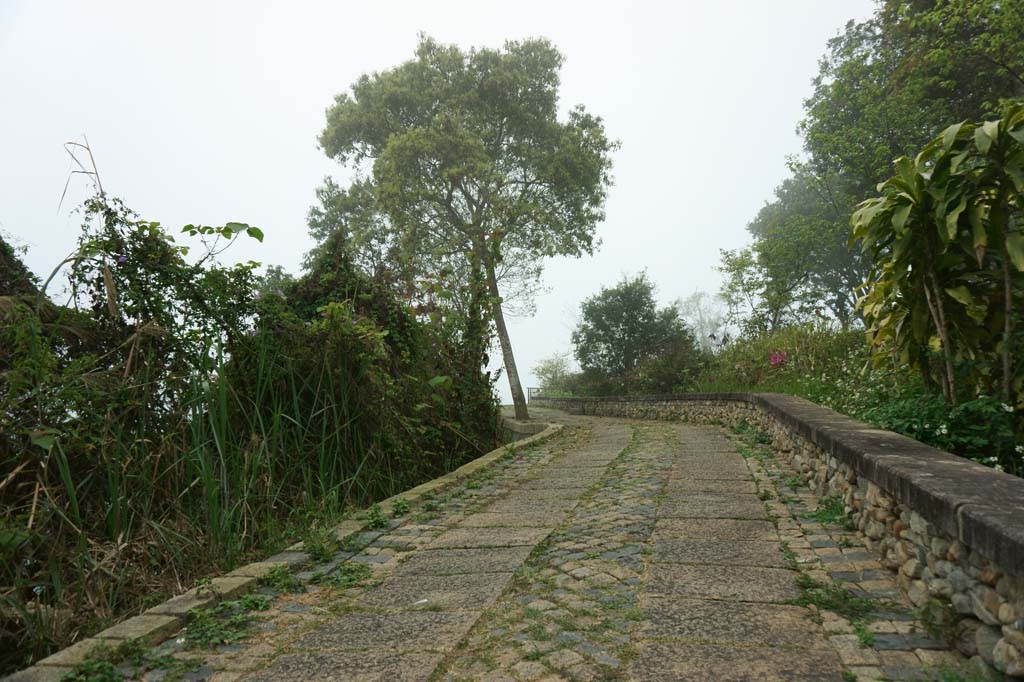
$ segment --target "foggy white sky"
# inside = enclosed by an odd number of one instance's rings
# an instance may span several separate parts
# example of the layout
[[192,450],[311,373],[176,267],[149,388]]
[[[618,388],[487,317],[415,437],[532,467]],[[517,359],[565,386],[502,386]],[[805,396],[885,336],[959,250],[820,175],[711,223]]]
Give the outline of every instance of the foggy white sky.
[[609,135],[620,140],[600,250],[592,259],[550,261],[544,280],[551,291],[538,299],[536,316],[511,320],[512,340],[525,385],[536,385],[530,368],[541,358],[567,349],[581,299],[646,267],[664,304],[699,289],[718,290],[718,250],[746,244],[745,226],[785,175],[785,157],[801,147],[794,130],[826,42],[848,20],[870,16],[872,0],[753,0],[661,2],[528,1],[220,2],[57,2],[0,0],[0,228],[30,249],[26,262],[37,274],[48,272],[74,248],[79,222],[68,212],[87,195],[85,182],[78,182],[57,212],[70,165],[61,143],[86,134],[95,152],[104,187],[148,219],[160,221],[174,232],[187,223],[220,224],[234,220],[261,226],[267,239],[231,250],[235,258],[282,265],[293,273],[310,244],[304,220],[316,187],[327,173],[344,182],[347,174],[315,147],[327,105],[362,73],[387,68],[411,57],[420,31],[461,46],[498,46],[505,40],[545,35],[566,55],[561,94],[564,108],[579,103],[604,118]]

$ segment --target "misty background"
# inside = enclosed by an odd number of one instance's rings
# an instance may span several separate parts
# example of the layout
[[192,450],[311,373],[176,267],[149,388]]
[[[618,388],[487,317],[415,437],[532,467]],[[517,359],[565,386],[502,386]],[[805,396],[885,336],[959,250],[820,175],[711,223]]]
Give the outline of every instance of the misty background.
[[[27,251],[26,264],[44,278],[75,247],[80,221],[73,211],[92,191],[85,179],[73,179],[61,205],[71,165],[62,143],[88,136],[106,192],[175,233],[186,223],[246,222],[264,229],[264,243],[244,239],[226,254],[233,260],[254,260],[298,273],[302,256],[312,245],[305,222],[316,188],[328,174],[346,186],[350,175],[316,148],[326,108],[362,74],[385,69],[411,58],[420,32],[466,48],[537,36],[548,37],[566,56],[561,89],[563,111],[579,102],[604,119],[609,136],[620,141],[599,251],[592,258],[549,260],[534,315],[511,318],[510,333],[525,387],[537,385],[530,369],[542,358],[568,349],[580,302],[603,286],[646,268],[663,305],[699,290],[717,292],[719,252],[746,244],[746,226],[786,174],[785,158],[801,150],[795,129],[827,41],[850,19],[864,20],[874,8],[870,0],[791,0],[708,3],[534,2],[383,2],[367,3],[179,2],[165,7],[136,2],[42,3],[6,0],[0,4],[0,131],[0,228]],[[505,379],[497,384],[504,402],[510,402]]]

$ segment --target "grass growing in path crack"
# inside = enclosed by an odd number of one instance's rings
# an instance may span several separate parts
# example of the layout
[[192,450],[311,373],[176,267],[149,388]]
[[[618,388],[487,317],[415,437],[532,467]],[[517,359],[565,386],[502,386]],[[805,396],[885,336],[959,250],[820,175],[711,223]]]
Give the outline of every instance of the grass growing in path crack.
[[357,562],[349,562],[341,565],[337,570],[330,574],[319,578],[317,582],[326,586],[337,589],[345,589],[355,587],[364,583],[372,574],[372,570],[370,566],[366,564]]
[[396,518],[403,516],[409,512],[410,508],[409,502],[404,498],[397,498],[392,505],[392,515]]
[[814,605],[820,609],[831,611],[855,623],[863,621],[876,609],[872,601],[855,595],[851,592],[833,583],[824,583],[816,581],[806,574],[801,574],[796,577],[796,585],[802,589],[802,595],[790,603],[805,607]]
[[292,572],[288,566],[280,565],[275,567],[259,578],[257,582],[260,586],[267,587],[281,593],[298,593],[305,592],[305,588],[301,580]]
[[333,528],[324,526],[313,527],[308,530],[303,539],[303,549],[314,561],[321,562],[329,561],[338,550],[339,545],[336,533]]
[[858,638],[858,642],[861,648],[871,648],[875,642],[875,633],[868,630],[866,626],[863,622],[859,622],[853,625],[854,632]]
[[211,608],[191,610],[188,615],[188,625],[185,632],[185,643],[191,648],[213,648],[220,645],[236,642],[244,638],[252,622],[252,612],[269,610],[269,600],[265,595],[249,594],[237,600],[223,602]]
[[136,678],[151,670],[161,670],[161,679],[171,682],[179,681],[185,673],[198,669],[200,663],[197,659],[179,658],[168,655],[156,655],[137,640],[132,639],[110,646],[101,646],[91,652],[86,659],[60,678],[60,682],[121,682],[125,679],[122,669],[127,668],[129,676]]
[[818,503],[818,510],[804,514],[804,518],[813,519],[824,525],[837,525],[849,530],[854,530],[854,525],[847,515],[844,506],[843,501],[837,497],[820,497]]
[[390,522],[387,516],[380,505],[375,503],[369,509],[367,513],[367,527],[374,529],[383,529],[388,527]]
[[802,487],[807,484],[807,479],[803,476],[795,475],[787,478],[783,483],[784,486],[793,489],[797,489]]

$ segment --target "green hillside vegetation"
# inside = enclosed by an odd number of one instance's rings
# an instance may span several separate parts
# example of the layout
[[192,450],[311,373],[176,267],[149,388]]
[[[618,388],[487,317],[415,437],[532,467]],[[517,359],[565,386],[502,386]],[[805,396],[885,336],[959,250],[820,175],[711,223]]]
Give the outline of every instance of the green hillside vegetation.
[[724,325],[700,296],[677,306],[696,343],[685,359],[650,348],[641,364],[669,363],[676,368],[674,381],[644,382],[637,371],[589,366],[579,330],[573,338],[582,372],[572,372],[565,357],[555,356],[541,363],[537,372],[547,392],[586,395],[699,391],[775,391],[794,394],[1006,471],[1024,474],[1024,340],[1019,318],[1024,298],[1024,7],[998,0],[883,1],[869,21],[851,23],[829,43],[800,125],[805,154],[789,159],[790,174],[747,227],[752,240],[747,248],[722,252]]

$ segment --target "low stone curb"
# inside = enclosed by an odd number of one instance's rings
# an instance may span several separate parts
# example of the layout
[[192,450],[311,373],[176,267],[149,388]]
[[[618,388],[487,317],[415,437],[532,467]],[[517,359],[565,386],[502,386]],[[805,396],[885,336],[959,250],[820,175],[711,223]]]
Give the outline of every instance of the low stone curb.
[[[30,667],[3,678],[3,682],[55,682],[98,649],[116,645],[134,639],[148,646],[157,644],[181,629],[185,624],[188,612],[193,609],[210,607],[220,600],[238,597],[254,590],[260,578],[282,565],[294,570],[308,563],[311,558],[303,549],[303,543],[299,542],[264,560],[239,567],[225,575],[213,579],[200,590],[195,588],[171,598],[139,615],[129,618],[53,654]],[[563,428],[561,424],[526,422],[504,419],[502,428],[506,436],[526,436],[495,449],[463,465],[449,473],[386,499],[378,503],[390,518],[399,498],[411,506],[430,494],[455,484],[487,467],[517,448],[534,444],[555,435]],[[346,519],[335,527],[335,535],[341,540],[355,533],[368,529],[365,519]]]

